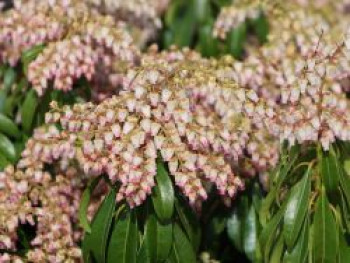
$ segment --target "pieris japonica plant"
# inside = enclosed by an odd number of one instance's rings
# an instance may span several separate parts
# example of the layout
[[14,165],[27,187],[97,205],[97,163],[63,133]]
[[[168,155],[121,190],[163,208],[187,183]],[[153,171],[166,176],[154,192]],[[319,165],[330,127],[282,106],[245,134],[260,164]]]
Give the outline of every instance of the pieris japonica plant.
[[[0,14],[0,262],[204,262],[350,262],[350,106],[349,101],[350,51],[348,5],[346,1],[318,1],[296,0],[291,1],[203,0],[151,0],[110,1],[106,0],[25,0],[13,2],[13,7]],[[148,45],[158,39],[158,44]]]

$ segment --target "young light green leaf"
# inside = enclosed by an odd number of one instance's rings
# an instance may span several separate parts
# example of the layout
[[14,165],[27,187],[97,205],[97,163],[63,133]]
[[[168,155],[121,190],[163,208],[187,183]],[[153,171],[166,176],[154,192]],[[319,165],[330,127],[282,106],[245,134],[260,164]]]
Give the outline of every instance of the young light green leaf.
[[87,212],[90,200],[91,195],[93,192],[98,183],[102,177],[103,176],[98,176],[91,181],[84,191],[81,200],[79,210],[79,221],[82,228],[83,228],[85,232],[90,233],[91,233],[91,229],[90,224],[87,217]]
[[0,114],[0,132],[2,132],[5,134],[15,138],[19,138],[21,134],[15,123],[10,119],[1,113]]
[[31,130],[32,125],[34,116],[34,114],[38,105],[38,98],[34,90],[33,89],[28,92],[26,97],[24,101],[21,109],[22,125],[25,132],[30,132]]
[[136,216],[134,210],[125,210],[119,217],[115,219],[113,226],[111,235],[108,247],[107,262],[114,263],[135,263],[137,258],[138,242],[138,230]]
[[301,181],[292,187],[291,193],[287,203],[286,211],[284,217],[283,233],[285,241],[289,250],[293,247],[302,227],[302,222],[304,222],[308,207],[309,202],[309,198],[311,190],[311,178],[310,174],[312,170],[310,165],[303,177]]
[[85,233],[83,241],[83,254],[84,262],[88,262],[89,254],[91,253],[94,259],[98,262],[104,263],[106,259],[106,252],[107,242],[112,221],[115,205],[116,189],[112,188],[100,206],[92,221],[91,228],[91,233]]
[[183,232],[181,228],[177,223],[176,225],[175,223],[173,232],[174,236],[174,240],[172,249],[170,255],[170,262],[175,263],[195,263],[196,261],[196,255],[192,247],[192,246],[186,236]]
[[272,252],[270,260],[266,262],[275,263],[280,263],[281,261],[282,256],[284,248],[284,239],[283,235],[280,235],[276,243]]
[[334,218],[326,195],[324,189],[322,189],[322,192],[318,199],[316,205],[316,209],[314,217],[313,250],[313,254],[314,262],[325,263],[331,263],[336,262],[337,248],[337,232],[336,223]]
[[157,215],[160,220],[165,221],[170,220],[173,214],[174,208],[174,191],[172,182],[167,171],[164,163],[160,156],[157,159],[157,166],[156,185],[153,190],[152,197],[154,208]]
[[0,133],[0,155],[3,155],[7,159],[12,162],[14,162],[16,159],[16,153],[15,148],[11,141],[4,135]]
[[146,224],[145,233],[145,242],[147,250],[147,254],[148,254],[151,262],[161,262],[167,259],[169,255],[173,241],[173,229],[172,222],[170,222],[163,224],[159,222],[154,214],[149,214]]

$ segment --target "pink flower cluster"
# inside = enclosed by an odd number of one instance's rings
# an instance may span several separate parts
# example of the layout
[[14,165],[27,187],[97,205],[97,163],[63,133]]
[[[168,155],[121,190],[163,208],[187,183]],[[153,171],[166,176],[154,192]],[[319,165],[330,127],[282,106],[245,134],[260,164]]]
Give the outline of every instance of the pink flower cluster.
[[52,86],[56,89],[67,91],[72,89],[73,85],[79,78],[84,77],[94,85],[100,86],[98,82],[100,69],[104,68],[102,73],[112,76],[107,85],[117,93],[119,83],[113,79],[113,75],[118,75],[127,68],[134,65],[139,60],[139,50],[133,45],[133,41],[124,25],[115,23],[112,17],[101,15],[82,2],[74,0],[62,1],[26,1],[13,10],[4,13],[0,18],[0,48],[1,46],[0,57],[5,63],[7,61],[15,65],[23,52],[39,44],[46,44],[45,50],[28,66],[28,78],[39,95],[43,94],[48,87]]

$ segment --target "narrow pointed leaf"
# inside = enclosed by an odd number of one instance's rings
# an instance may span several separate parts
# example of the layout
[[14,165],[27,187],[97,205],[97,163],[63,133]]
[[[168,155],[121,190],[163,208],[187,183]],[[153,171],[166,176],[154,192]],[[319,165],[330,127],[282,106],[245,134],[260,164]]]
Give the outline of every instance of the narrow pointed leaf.
[[106,254],[107,242],[112,221],[115,205],[116,189],[112,188],[100,206],[93,219],[91,225],[91,233],[85,233],[83,244],[83,252],[84,262],[89,262],[88,259],[90,252],[96,261],[100,263],[104,263],[106,259]]
[[196,252],[199,248],[199,247],[201,239],[201,234],[200,227],[198,219],[196,215],[192,209],[186,202],[181,200],[175,199],[175,206],[181,225],[185,231],[185,232],[189,239],[195,250]]
[[15,148],[11,141],[4,135],[0,133],[0,155],[2,155],[7,159],[12,162],[14,162],[16,159],[16,153]]
[[174,239],[173,245],[170,256],[170,262],[175,263],[195,263],[196,261],[196,255],[189,241],[179,225],[175,224],[174,227],[174,231],[173,235]]
[[307,217],[303,225],[301,232],[297,241],[291,252],[286,251],[283,262],[286,263],[293,263],[298,262],[302,263],[306,262],[307,254],[308,250],[309,234],[309,221]]
[[14,83],[16,79],[16,72],[12,67],[8,67],[5,71],[4,76],[4,87],[7,91],[11,88]]
[[0,132],[2,132],[5,134],[15,138],[19,138],[21,134],[16,124],[10,119],[4,115],[0,113]]
[[173,237],[173,230],[172,223],[170,222],[163,224],[159,222],[154,214],[150,214],[147,221],[146,225],[145,234],[145,239],[147,251],[151,262],[161,262],[167,259],[169,255],[171,248],[173,240],[172,235]]
[[81,200],[79,210],[79,221],[81,226],[86,232],[91,233],[91,229],[90,224],[87,217],[87,212],[91,196],[95,188],[102,177],[103,176],[98,176],[100,177],[97,177],[92,180],[84,191]]
[[244,251],[247,256],[252,262],[256,262],[256,254],[259,247],[258,240],[258,231],[259,225],[256,213],[253,205],[251,205],[247,214],[244,221],[243,243],[243,245]]
[[283,235],[280,235],[275,245],[271,255],[271,259],[267,262],[274,263],[280,263],[281,261],[282,256],[284,248],[284,240]]
[[292,189],[288,201],[284,218],[283,233],[287,246],[289,250],[293,247],[297,239],[299,234],[307,212],[309,202],[308,201],[310,195],[311,189],[311,181],[310,177],[311,169],[309,166],[301,181],[296,184]]
[[137,253],[137,258],[136,262],[139,263],[150,263],[151,261],[150,262],[150,257],[149,257],[146,245],[145,239],[143,239],[141,243],[140,248]]
[[159,156],[157,159],[157,166],[156,185],[153,192],[152,197],[154,208],[156,213],[160,220],[165,221],[170,220],[173,214],[174,208],[174,191],[172,182],[167,171],[164,162]]
[[242,237],[244,229],[242,219],[239,214],[239,210],[235,207],[227,221],[227,230],[228,236],[231,241],[237,250],[238,249],[239,251],[243,251],[242,241],[243,237]]
[[135,213],[132,209],[131,211],[126,211],[119,216],[115,221],[112,228],[110,240],[108,246],[107,262],[116,263],[135,263],[137,258],[138,242],[138,231],[136,218]]
[[247,28],[246,23],[242,23],[230,32],[228,36],[228,45],[230,54],[231,54],[236,58],[240,58],[243,54],[245,41],[246,39],[246,34]]
[[321,171],[323,182],[325,186],[327,193],[333,193],[337,191],[338,191],[339,177],[340,177],[339,172],[340,172],[338,168],[338,160],[332,148],[329,152],[323,152],[321,164]]
[[27,95],[23,103],[21,110],[22,124],[23,128],[26,132],[30,132],[31,130],[32,125],[34,117],[35,112],[38,105],[38,98],[34,90],[30,90]]
[[286,201],[283,205],[270,221],[266,225],[261,232],[259,239],[261,248],[261,250],[263,253],[265,260],[265,262],[268,262],[268,260],[274,240],[276,239],[276,233],[278,228],[282,221],[284,213],[285,213],[286,205]]
[[315,262],[324,263],[332,263],[336,261],[337,241],[337,232],[335,220],[332,213],[327,197],[323,189],[322,192],[318,199],[316,205],[316,209],[314,217],[314,222],[313,245],[313,256]]

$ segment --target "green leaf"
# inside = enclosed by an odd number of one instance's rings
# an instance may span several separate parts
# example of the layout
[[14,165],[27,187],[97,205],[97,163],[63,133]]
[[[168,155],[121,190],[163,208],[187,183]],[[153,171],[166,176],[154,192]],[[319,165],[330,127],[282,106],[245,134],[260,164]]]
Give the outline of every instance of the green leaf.
[[241,58],[243,54],[245,41],[246,39],[246,32],[247,30],[246,23],[243,23],[239,25],[229,33],[228,38],[228,43],[229,53],[231,54],[236,58]]
[[5,72],[4,79],[4,87],[7,92],[10,89],[14,83],[16,79],[16,74],[17,76],[15,69],[11,67],[8,67]]
[[258,38],[260,43],[265,43],[267,40],[267,38],[269,30],[269,25],[267,17],[265,17],[262,13],[258,18],[253,21],[253,28],[254,32]]
[[173,245],[170,256],[170,262],[173,263],[195,263],[196,261],[196,255],[189,241],[179,225],[175,223],[174,228],[174,240]]
[[27,94],[27,95],[23,103],[21,110],[22,124],[24,131],[29,133],[31,130],[32,125],[34,117],[34,114],[38,105],[38,98],[34,90],[30,90]]
[[4,113],[5,105],[7,97],[7,92],[5,90],[1,89],[0,92],[0,113]]
[[151,262],[147,250],[145,239],[143,239],[141,243],[140,248],[137,253],[137,258],[136,262],[139,263],[149,263]]
[[348,245],[344,235],[339,230],[339,263],[349,263],[350,261],[350,246]]
[[280,263],[284,248],[284,240],[283,235],[280,235],[275,245],[271,255],[271,259],[267,262],[274,263]]
[[324,151],[322,155],[321,166],[321,173],[322,177],[327,193],[334,193],[338,191],[339,177],[340,170],[339,170],[337,157],[332,147],[328,153]]
[[301,232],[295,245],[293,248],[290,253],[286,251],[283,262],[286,263],[293,263],[298,262],[302,263],[306,262],[308,252],[309,232],[309,222],[308,217],[307,217],[303,225]]
[[127,211],[127,210],[119,216],[115,221],[113,226],[109,244],[108,249],[107,262],[116,263],[135,263],[137,254],[138,246],[138,231],[137,222],[134,210]]
[[159,222],[154,214],[149,214],[146,225],[145,232],[145,239],[147,251],[151,262],[161,262],[167,259],[169,255],[173,241],[173,230],[172,223],[170,222],[163,224]]
[[183,200],[175,199],[175,206],[181,225],[185,231],[185,232],[189,239],[195,250],[196,252],[199,248],[199,247],[201,239],[201,232],[199,223],[198,219],[196,215],[192,209],[187,203],[187,202]]
[[316,205],[316,209],[314,217],[313,252],[314,262],[323,263],[332,263],[336,261],[337,247],[337,232],[336,223],[334,218],[326,195],[324,189],[322,189],[322,192],[318,199]]
[[259,224],[254,206],[252,205],[251,205],[247,214],[244,221],[244,226],[243,243],[244,251],[248,258],[253,262],[255,262],[259,248],[258,236],[259,228]]
[[9,165],[10,163],[6,158],[6,157],[1,154],[1,151],[0,154],[0,171],[1,171]]
[[279,226],[285,213],[287,201],[283,205],[274,216],[267,224],[263,229],[261,232],[259,239],[261,248],[261,251],[263,251],[265,260],[264,262],[270,262],[268,261],[272,246],[273,243],[276,238],[276,233]]
[[209,17],[211,17],[211,13],[210,4],[209,0],[193,0],[194,8],[194,14],[196,18],[197,22],[202,23]]
[[155,211],[160,220],[165,221],[170,220],[173,214],[174,208],[174,191],[172,182],[167,171],[164,163],[160,156],[157,159],[157,166],[156,185],[153,191],[152,198]]
[[231,241],[237,250],[241,251],[242,253],[243,249],[243,248],[242,244],[244,227],[243,224],[242,219],[244,219],[243,215],[240,214],[241,211],[236,207],[235,207],[227,221],[227,228],[228,236]]
[[15,123],[10,119],[1,113],[0,114],[0,132],[2,132],[6,134],[15,138],[19,138],[21,134]]
[[214,56],[218,55],[219,52],[218,47],[218,43],[217,39],[214,38],[212,34],[213,30],[213,22],[210,21],[204,25],[199,28],[199,41],[198,39],[199,44],[198,48],[201,54],[206,57]]
[[79,219],[80,225],[84,230],[85,232],[90,233],[91,233],[91,229],[90,224],[87,217],[87,212],[91,196],[95,188],[99,182],[102,177],[103,176],[99,176],[97,177],[92,179],[87,187],[84,191],[81,200],[79,208]]
[[289,250],[293,247],[298,237],[308,209],[309,199],[310,194],[311,190],[311,181],[310,177],[311,169],[310,165],[303,177],[301,181],[296,184],[291,190],[291,193],[287,203],[286,211],[284,217],[283,233],[287,246]]
[[23,66],[23,71],[27,74],[28,67],[31,62],[44,50],[45,46],[44,44],[39,44],[23,52],[21,58]]
[[346,173],[348,172],[343,172],[341,169],[340,172],[341,170],[339,178],[340,180],[340,184],[342,191],[343,192],[347,202],[347,203],[350,208],[350,174]]
[[195,28],[195,24],[196,24],[193,7],[194,6],[190,5],[179,14],[182,16],[177,17],[173,24],[171,28],[173,33],[174,39],[173,44],[177,45],[179,47],[189,47],[191,44],[193,39]]
[[109,192],[100,206],[92,221],[91,228],[91,233],[85,233],[82,247],[83,249],[83,254],[84,262],[90,262],[89,259],[90,252],[96,261],[100,263],[104,263],[106,258],[106,252],[107,242],[112,221],[115,205],[116,190],[113,187]]
[[2,155],[8,159],[9,161],[14,162],[16,159],[16,153],[15,148],[11,141],[4,135],[0,133],[0,155]]

